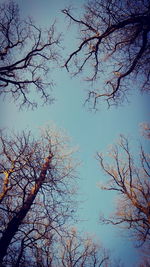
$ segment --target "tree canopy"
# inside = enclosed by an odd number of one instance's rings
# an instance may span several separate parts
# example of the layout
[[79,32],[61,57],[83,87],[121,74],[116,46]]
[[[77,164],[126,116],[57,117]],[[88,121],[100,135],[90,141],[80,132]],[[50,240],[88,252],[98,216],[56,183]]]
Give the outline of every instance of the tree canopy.
[[101,221],[105,223],[111,223],[114,225],[121,225],[126,228],[131,230],[130,237],[133,233],[133,238],[138,246],[145,246],[150,247],[150,161],[149,154],[145,151],[143,147],[141,146],[139,154],[139,159],[133,155],[130,148],[128,139],[124,136],[121,136],[118,144],[114,145],[109,152],[109,157],[105,161],[103,153],[98,153],[98,159],[102,168],[106,175],[110,178],[106,185],[102,186],[102,189],[114,191],[118,193],[119,197],[117,209],[113,216],[109,219],[101,218]]
[[[30,267],[57,267],[76,267],[121,266],[119,261],[114,262],[107,250],[87,236],[80,235],[73,223],[76,223],[77,200],[75,199],[77,186],[76,168],[77,163],[73,156],[74,150],[70,146],[68,138],[55,128],[46,127],[33,137],[32,130],[8,134],[6,130],[0,130],[0,266]],[[78,39],[78,46],[68,55],[62,68],[63,74],[67,69],[73,76],[82,73],[89,86],[86,101],[96,109],[100,100],[105,101],[109,106],[121,104],[127,99],[132,89],[149,93],[150,83],[150,0],[130,0],[88,0],[84,6],[84,13],[81,9],[80,15],[73,14],[73,8],[65,8],[62,12],[70,22],[78,28]],[[10,0],[0,3],[0,97],[11,99],[21,108],[26,107],[35,108],[40,103],[53,103],[52,91],[53,83],[51,70],[58,66],[58,61],[63,58],[64,54],[59,54],[59,45],[61,35],[57,33],[55,22],[46,28],[37,25],[32,18],[25,18],[20,12],[23,5],[17,1]],[[103,153],[97,153],[98,161],[103,171],[110,179],[102,189],[115,192],[119,195],[117,208],[114,214],[108,218],[100,217],[101,223],[117,225],[129,229],[132,237],[136,240],[136,245],[142,248],[145,254],[139,266],[149,266],[150,230],[150,156],[141,144],[138,158],[136,148],[131,151],[129,139],[121,135],[119,142],[113,146],[106,160]],[[98,123],[93,124],[94,131],[89,132],[89,122],[88,117],[81,121],[77,116],[79,129],[83,130],[84,124],[80,128],[79,121],[88,125],[86,131],[79,135],[84,159],[88,163],[93,178],[95,174],[89,154],[85,153],[85,143],[90,152],[95,142],[94,138],[99,132]],[[69,114],[72,110],[70,99],[63,88],[70,88],[69,78],[66,82],[59,72],[57,79],[61,78],[61,90],[60,97],[70,104],[63,113],[64,105],[54,109],[54,119],[60,113],[62,123],[70,117],[70,125],[75,125],[75,133],[77,129],[74,118]],[[36,126],[48,118],[53,119],[53,114],[48,112],[42,116],[42,109],[37,117]],[[150,139],[150,128],[149,124],[143,124],[145,138]],[[101,120],[104,131],[111,132],[112,120],[107,129]],[[63,35],[70,39],[69,31]],[[14,127],[18,129],[13,114]],[[35,16],[40,25],[40,18]],[[27,120],[32,113],[27,113]],[[81,142],[83,136],[86,143]],[[102,143],[105,138],[102,133]],[[89,204],[88,211],[92,209]],[[86,190],[90,191],[88,185]],[[26,117],[22,116],[22,121]]]
[[52,77],[48,78],[49,71],[51,68],[51,63],[55,64],[58,59],[58,51],[57,47],[59,42],[60,36],[56,35],[55,28],[55,24],[51,25],[47,30],[36,26],[31,18],[24,20],[20,18],[18,5],[12,1],[0,4],[0,95],[5,97],[6,96],[16,101],[19,105],[19,107],[27,106],[33,108],[37,106],[36,93],[40,94],[43,103],[50,103],[54,100],[51,95],[51,91],[53,83],[52,81]]
[[2,130],[0,137],[0,182],[1,186],[0,201],[0,214],[1,220],[0,224],[1,228],[0,235],[0,264],[4,261],[4,265],[11,266],[15,264],[21,264],[22,258],[25,259],[30,255],[34,254],[37,247],[48,246],[50,244],[53,234],[61,232],[66,221],[73,216],[75,209],[75,201],[73,206],[73,196],[75,192],[75,185],[73,181],[75,177],[74,171],[75,167],[75,163],[72,159],[73,150],[68,147],[66,137],[63,137],[58,131],[47,128],[41,134],[40,138],[35,139],[30,132],[15,135],[6,136]]
[[149,35],[150,29],[150,4],[148,0],[130,1],[126,0],[122,1],[116,0],[96,0],[85,3],[84,14],[79,18],[73,14],[70,8],[61,11],[70,19],[70,21],[78,26],[79,30],[79,36],[80,42],[78,48],[71,53],[65,63],[65,66],[69,72],[71,69],[74,74],[85,73],[85,79],[93,84],[93,89],[89,89],[87,101],[91,100],[95,109],[96,109],[98,100],[102,99],[108,102],[108,106],[121,103],[129,95],[128,91],[133,87],[142,91],[149,91],[150,85],[150,62],[149,58],[150,48],[150,39]]

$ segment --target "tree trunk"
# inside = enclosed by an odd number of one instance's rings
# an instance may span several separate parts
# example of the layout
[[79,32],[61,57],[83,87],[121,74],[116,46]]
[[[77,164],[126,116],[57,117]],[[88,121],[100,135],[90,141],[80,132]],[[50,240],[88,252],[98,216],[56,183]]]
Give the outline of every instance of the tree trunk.
[[30,192],[24,204],[18,212],[11,220],[8,224],[6,230],[4,231],[2,236],[0,240],[0,267],[5,256],[7,252],[8,246],[9,246],[12,239],[18,230],[18,229],[26,215],[30,209],[39,190],[45,179],[48,168],[52,158],[52,155],[51,155],[46,158],[45,162],[42,167],[40,175],[38,179],[33,187]]

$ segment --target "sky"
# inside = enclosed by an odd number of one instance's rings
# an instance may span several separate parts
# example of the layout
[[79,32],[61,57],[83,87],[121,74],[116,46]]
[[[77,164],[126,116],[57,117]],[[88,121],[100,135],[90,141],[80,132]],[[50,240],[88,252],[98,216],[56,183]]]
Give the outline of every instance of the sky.
[[[19,111],[13,102],[6,99],[0,103],[0,115],[1,113],[0,124],[1,128],[7,127],[17,130],[31,129],[36,135],[38,128],[54,121],[58,128],[64,129],[71,138],[73,145],[79,147],[78,157],[82,165],[78,168],[79,184],[79,200],[83,200],[79,205],[78,217],[81,221],[76,225],[81,231],[92,235],[99,242],[112,251],[112,256],[120,258],[126,267],[136,266],[138,259],[139,251],[134,248],[132,242],[128,240],[123,230],[108,225],[102,226],[98,221],[100,213],[110,214],[114,211],[115,205],[115,195],[109,192],[101,191],[97,184],[101,181],[105,181],[106,178],[101,170],[96,158],[96,152],[106,152],[109,145],[114,143],[122,133],[134,139],[134,143],[138,145],[139,137],[141,140],[139,125],[144,121],[148,121],[150,116],[150,109],[148,108],[149,96],[138,94],[137,92],[130,96],[130,102],[123,105],[117,108],[113,107],[109,110],[103,103],[97,112],[90,111],[88,106],[84,105],[88,85],[83,81],[81,77],[71,78],[69,73],[64,68],[53,70],[51,76],[55,83],[52,94],[56,100],[52,105],[39,107],[35,110],[25,110]],[[79,9],[78,13],[83,11],[82,5],[85,1],[78,0],[74,1],[64,0],[17,0],[22,16],[31,15],[38,24],[44,27],[56,19],[57,23],[57,31],[63,32],[64,46],[65,47],[63,57],[65,58],[68,53],[75,47],[77,40],[75,40],[74,33],[71,28],[67,29],[67,22],[64,15],[61,12],[62,9],[71,4]]]

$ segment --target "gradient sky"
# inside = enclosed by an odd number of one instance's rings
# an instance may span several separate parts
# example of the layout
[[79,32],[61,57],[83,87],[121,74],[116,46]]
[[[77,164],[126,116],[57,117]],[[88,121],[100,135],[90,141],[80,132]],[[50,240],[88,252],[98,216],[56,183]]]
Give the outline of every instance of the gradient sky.
[[[81,77],[71,78],[65,69],[60,70],[53,70],[51,76],[55,83],[52,94],[56,99],[53,105],[41,107],[33,111],[28,110],[18,111],[15,104],[6,100],[3,102],[1,101],[0,111],[1,117],[1,127],[7,127],[19,130],[30,129],[36,134],[39,127],[51,122],[52,121],[59,127],[64,129],[71,138],[74,145],[79,147],[79,151],[77,155],[82,164],[78,169],[78,175],[80,178],[79,200],[86,200],[80,204],[78,215],[81,221],[77,226],[83,232],[90,233],[99,243],[100,239],[104,246],[112,251],[112,255],[121,259],[125,266],[136,266],[139,252],[134,249],[131,241],[128,241],[125,235],[125,231],[119,229],[111,226],[102,226],[98,223],[99,213],[109,214],[113,212],[115,205],[115,197],[114,193],[101,191],[97,186],[99,181],[106,179],[96,160],[96,152],[105,152],[110,144],[114,143],[121,133],[128,135],[134,139],[134,145],[141,138],[139,127],[140,123],[144,121],[148,121],[150,116],[150,109],[148,109],[149,97],[144,95],[140,95],[133,92],[130,98],[130,103],[125,103],[122,107],[107,109],[106,105],[101,105],[98,112],[90,112],[87,106],[83,106],[87,90],[89,85],[82,81]],[[64,16],[60,11],[68,5],[72,3],[74,7],[78,7],[81,13],[81,6],[84,1],[76,0],[72,1],[66,0],[17,0],[21,11],[22,16],[31,15],[39,25],[46,26],[56,18],[57,22],[57,31],[63,32],[64,46],[68,49],[64,49],[63,58],[72,51],[77,41],[75,38],[72,28],[66,29],[67,22]],[[78,9],[76,11],[78,16]]]

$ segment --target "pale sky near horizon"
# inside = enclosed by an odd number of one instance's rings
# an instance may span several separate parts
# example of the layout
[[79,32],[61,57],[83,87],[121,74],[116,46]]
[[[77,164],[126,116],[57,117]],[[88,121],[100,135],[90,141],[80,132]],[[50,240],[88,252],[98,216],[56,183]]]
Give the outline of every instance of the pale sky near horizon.
[[[140,123],[149,121],[150,115],[149,103],[150,97],[133,92],[133,95],[129,98],[130,102],[126,103],[122,106],[117,108],[113,107],[109,109],[103,104],[96,113],[88,110],[88,107],[83,105],[86,97],[86,90],[88,86],[80,77],[71,78],[65,69],[52,71],[52,77],[55,83],[52,94],[57,99],[51,106],[38,107],[35,111],[28,110],[18,111],[15,104],[10,102],[6,98],[5,102],[1,102],[1,106],[0,111],[1,115],[0,122],[1,127],[7,127],[17,130],[31,129],[35,134],[38,130],[38,128],[53,121],[57,127],[66,130],[67,134],[72,138],[72,142],[75,146],[79,146],[79,151],[77,154],[82,163],[78,170],[78,174],[80,181],[79,199],[85,200],[79,207],[79,215],[81,222],[77,224],[81,231],[90,233],[107,248],[113,251],[112,254],[121,259],[125,267],[131,267],[135,266],[138,258],[139,251],[133,248],[132,242],[127,240],[125,236],[125,231],[108,225],[102,227],[98,222],[100,212],[109,214],[112,213],[115,206],[115,199],[113,193],[102,191],[97,186],[100,180],[107,180],[100,168],[96,159],[96,152],[104,152],[108,150],[108,146],[114,143],[118,138],[121,133],[129,136],[133,139],[133,144],[139,146],[139,139],[143,141],[139,127]],[[17,0],[23,15],[32,15],[38,23],[47,26],[47,22],[57,19],[57,31],[63,31],[64,46],[67,41],[66,48],[69,42],[70,52],[74,44],[73,38],[69,39],[71,28],[66,31],[66,21],[64,16],[61,12],[61,9],[72,3],[74,7],[78,7],[81,13],[81,5],[84,1],[79,0],[75,1],[63,0],[62,1],[56,0]],[[63,56],[68,53],[66,49]],[[0,3],[4,2],[0,0]]]

